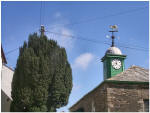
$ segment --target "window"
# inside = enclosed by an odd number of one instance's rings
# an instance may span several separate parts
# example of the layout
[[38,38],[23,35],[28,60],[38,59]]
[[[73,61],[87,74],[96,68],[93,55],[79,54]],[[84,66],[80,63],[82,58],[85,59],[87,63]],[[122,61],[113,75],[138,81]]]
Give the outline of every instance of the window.
[[144,102],[144,112],[149,112],[149,99],[145,99]]

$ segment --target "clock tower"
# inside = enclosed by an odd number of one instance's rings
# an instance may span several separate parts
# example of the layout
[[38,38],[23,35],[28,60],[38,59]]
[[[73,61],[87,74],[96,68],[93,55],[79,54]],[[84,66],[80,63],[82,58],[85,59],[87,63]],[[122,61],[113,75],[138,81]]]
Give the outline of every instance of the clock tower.
[[101,60],[103,63],[103,72],[104,80],[112,77],[124,71],[125,66],[124,65],[124,61],[126,57],[126,55],[123,55],[120,49],[116,47],[115,48],[114,41],[115,37],[113,33],[116,32],[118,32],[117,27],[116,25],[112,26],[109,26],[113,29],[109,32],[112,32],[112,37],[111,35],[112,40],[112,44],[111,46],[106,52],[104,56]]

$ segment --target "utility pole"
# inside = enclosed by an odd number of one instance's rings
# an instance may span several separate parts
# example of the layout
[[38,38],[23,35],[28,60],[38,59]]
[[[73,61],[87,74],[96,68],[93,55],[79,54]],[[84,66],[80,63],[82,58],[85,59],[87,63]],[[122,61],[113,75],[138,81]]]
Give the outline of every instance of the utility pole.
[[112,44],[111,47],[114,47],[114,38],[115,40],[114,32],[118,32],[118,26],[116,25],[111,25],[110,27],[112,30],[108,32],[112,32],[112,37],[111,35],[112,40]]
[[45,30],[44,25],[41,25],[40,34],[41,32],[41,37],[45,36],[44,35]]

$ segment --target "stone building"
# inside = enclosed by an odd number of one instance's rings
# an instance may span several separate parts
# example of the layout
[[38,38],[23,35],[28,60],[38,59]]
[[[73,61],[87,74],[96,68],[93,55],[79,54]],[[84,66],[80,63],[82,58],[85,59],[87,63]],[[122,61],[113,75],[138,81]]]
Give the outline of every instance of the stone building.
[[104,81],[94,89],[83,97],[77,103],[72,106],[69,110],[73,112],[124,112],[138,112],[149,111],[149,70],[136,66],[132,66],[126,70],[124,68],[124,61],[127,55],[123,55],[119,48],[115,47],[114,44],[114,37],[112,34],[112,45],[106,52],[104,56],[101,60],[103,63],[103,71]]
[[82,111],[89,112],[93,111],[98,112],[139,112],[148,111],[149,107],[149,71],[140,67],[136,66],[132,66],[123,72],[111,78],[107,79],[90,92],[87,94],[82,98],[75,104],[70,108],[70,111]]
[[11,68],[6,65],[7,63],[4,52],[2,46],[1,48],[1,54],[2,62],[1,77],[1,111],[4,112],[9,112],[10,110],[10,105],[12,100],[11,95],[11,84],[14,72]]

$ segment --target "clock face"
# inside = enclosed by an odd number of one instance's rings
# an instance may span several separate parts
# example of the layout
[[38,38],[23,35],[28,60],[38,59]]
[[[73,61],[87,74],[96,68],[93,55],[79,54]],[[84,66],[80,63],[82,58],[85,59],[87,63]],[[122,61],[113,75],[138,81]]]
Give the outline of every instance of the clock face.
[[112,67],[115,69],[120,69],[121,65],[121,61],[117,59],[113,59],[115,60],[112,60]]

